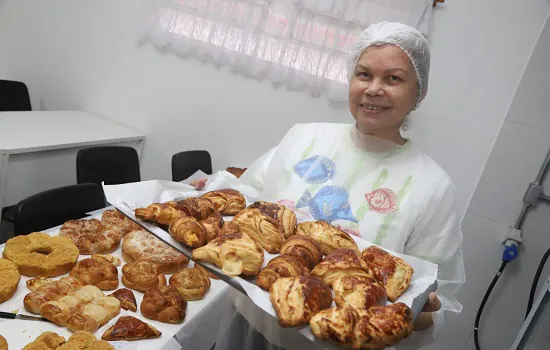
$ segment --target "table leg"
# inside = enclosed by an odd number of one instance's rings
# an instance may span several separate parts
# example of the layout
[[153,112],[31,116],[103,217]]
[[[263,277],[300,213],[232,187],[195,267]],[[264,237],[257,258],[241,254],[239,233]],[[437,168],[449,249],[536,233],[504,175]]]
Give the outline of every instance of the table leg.
[[[8,167],[9,155],[8,153],[0,153],[0,213],[2,207],[3,209],[5,201],[5,197],[7,190],[6,184],[7,184]],[[1,226],[1,219],[0,217],[0,228]]]

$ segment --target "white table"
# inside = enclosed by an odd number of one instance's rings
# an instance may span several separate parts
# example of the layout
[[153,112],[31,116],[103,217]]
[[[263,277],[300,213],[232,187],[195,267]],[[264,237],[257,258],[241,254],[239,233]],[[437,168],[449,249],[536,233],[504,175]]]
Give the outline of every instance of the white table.
[[10,206],[31,195],[49,189],[76,183],[76,154],[80,148],[101,145],[127,145],[136,148],[141,159],[144,145],[145,135],[96,115],[80,111],[31,111],[29,112],[0,112],[0,207]]
[[[168,324],[150,320],[141,315],[139,308],[144,293],[134,291],[138,305],[138,313],[122,310],[120,314],[94,333],[97,338],[101,338],[104,331],[114,324],[120,316],[127,315],[137,317],[159,329],[163,334],[161,338],[150,340],[143,340],[132,342],[111,342],[116,349],[133,350],[178,350],[183,348],[197,350],[209,350],[215,343],[222,320],[220,312],[226,309],[228,291],[231,287],[221,280],[211,279],[211,287],[203,299],[188,302],[185,320],[182,324]],[[53,331],[67,339],[72,333],[65,328],[48,322],[0,319],[0,334],[7,339],[10,349],[20,349],[32,341],[40,334],[45,331]],[[25,283],[30,277],[22,276],[16,294],[9,300],[0,304],[0,311],[12,312],[17,309],[19,313],[33,315],[24,310],[23,298],[29,292]],[[121,254],[121,247],[111,254],[121,259],[121,266],[119,266],[119,281],[122,276],[121,268],[125,263]],[[51,235],[57,235],[60,226],[44,231]],[[104,209],[91,213],[90,217],[100,218]],[[4,247],[4,243],[0,247],[0,257]],[[79,260],[89,257],[81,254]],[[118,288],[125,288],[121,281]],[[107,295],[114,291],[103,291]],[[168,281],[170,275],[166,275]],[[194,263],[190,262],[190,267]]]

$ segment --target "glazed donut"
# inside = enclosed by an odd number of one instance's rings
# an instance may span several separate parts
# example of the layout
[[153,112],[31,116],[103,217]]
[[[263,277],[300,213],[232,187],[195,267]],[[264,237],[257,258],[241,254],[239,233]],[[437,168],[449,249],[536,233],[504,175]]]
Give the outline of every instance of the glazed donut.
[[32,277],[36,276],[53,277],[62,275],[70,271],[76,263],[79,254],[79,250],[71,241],[68,237],[60,236],[49,236],[48,234],[40,232],[34,232],[27,235],[22,235],[11,238],[6,243],[3,253],[3,257],[13,262],[17,267],[21,275]]
[[122,234],[118,229],[111,226],[102,225],[98,219],[82,220],[70,220],[64,223],[59,231],[59,235],[68,237],[79,249],[80,254],[86,255],[101,254],[109,253],[115,251],[119,246]]

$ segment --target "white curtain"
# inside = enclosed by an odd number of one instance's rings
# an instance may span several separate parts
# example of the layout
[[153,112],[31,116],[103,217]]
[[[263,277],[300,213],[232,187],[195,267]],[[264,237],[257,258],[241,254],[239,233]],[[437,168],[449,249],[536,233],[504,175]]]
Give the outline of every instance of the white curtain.
[[219,66],[230,65],[235,72],[258,79],[267,79],[275,83],[284,84],[290,89],[307,91],[315,96],[326,95],[330,101],[338,102],[347,101],[347,85],[346,58],[358,35],[368,24],[384,20],[401,22],[417,28],[427,35],[433,0],[154,0],[146,37],[156,46],[174,50],[181,55],[194,57],[203,61],[210,61]]

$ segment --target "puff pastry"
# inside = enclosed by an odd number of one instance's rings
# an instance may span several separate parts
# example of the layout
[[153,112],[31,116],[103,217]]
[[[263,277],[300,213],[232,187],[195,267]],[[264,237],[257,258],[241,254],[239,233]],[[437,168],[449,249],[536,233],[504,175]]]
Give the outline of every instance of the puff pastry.
[[360,318],[360,315],[356,309],[348,305],[346,305],[339,307],[335,307],[323,310],[312,317],[309,323],[312,333],[318,338],[322,340],[328,340],[338,344],[347,345],[348,348],[353,346],[355,335],[354,331],[356,325]]
[[136,218],[155,223],[161,225],[169,225],[178,218],[185,214],[177,208],[173,206],[163,203],[154,203],[145,208],[138,208],[134,210]]
[[182,323],[186,315],[187,302],[181,295],[176,288],[168,285],[163,285],[163,286],[152,288],[145,292],[140,308],[142,314],[147,318],[161,322],[175,324]]
[[200,198],[190,198],[175,202],[175,208],[183,212],[186,216],[190,216],[195,218],[198,220],[202,220],[215,213],[216,211],[215,207],[212,202],[206,199]]
[[119,283],[118,274],[118,269],[104,257],[94,256],[94,257],[81,260],[77,264],[70,272],[70,276],[75,278],[82,282],[83,285],[93,285],[103,290],[112,290],[117,288]]
[[296,222],[296,215],[292,210],[281,204],[263,201],[256,201],[248,207],[254,209],[259,209],[261,212],[279,222],[283,229],[284,237],[286,239],[295,234]]
[[109,296],[112,296],[119,300],[121,308],[125,310],[127,310],[135,312],[137,311],[137,304],[134,293],[129,289],[125,288],[124,288],[117,290]]
[[229,222],[224,222],[222,227],[218,235],[220,236],[223,235],[231,233],[236,233],[240,232],[239,229],[239,228],[235,223],[228,221]]
[[186,245],[192,248],[197,248],[203,246],[205,243],[206,245],[207,237],[206,231],[203,225],[199,223],[196,219],[192,217],[182,216],[174,221],[169,227],[169,232],[172,237],[177,241]]
[[170,277],[169,284],[178,290],[179,293],[187,300],[198,300],[204,298],[204,296],[210,288],[211,284],[210,280],[207,275],[203,273],[200,269],[194,268],[185,268]]
[[281,247],[280,254],[290,255],[301,259],[305,266],[311,269],[320,262],[323,256],[320,244],[314,239],[308,236],[302,235],[294,235],[285,241]]
[[120,341],[122,340],[129,341],[158,338],[163,334],[151,325],[146,323],[139,319],[132,316],[121,316],[113,326],[112,326],[103,333],[102,339],[108,341]]
[[217,237],[222,228],[223,224],[223,216],[217,211],[212,214],[206,218],[200,221],[206,231],[206,241],[208,242]]
[[357,245],[351,236],[347,233],[323,221],[318,221],[304,222],[297,225],[296,230],[296,234],[310,236],[320,243],[323,254],[326,255],[337,249],[344,248],[359,250]]
[[218,237],[202,247],[192,250],[192,256],[193,260],[212,263],[221,268],[223,272],[230,276],[245,275],[257,275],[261,268],[264,259],[264,255],[263,251],[259,245],[247,235],[240,233],[233,233]]
[[361,276],[346,276],[333,281],[334,299],[335,303],[339,306],[349,305],[357,309],[368,309],[373,306],[385,305],[387,298],[386,292],[383,286],[379,285],[377,281],[373,278]]
[[385,287],[388,298],[391,302],[395,302],[407,289],[409,287],[413,272],[413,269],[410,265],[400,258],[395,256],[376,246],[371,246],[362,251],[362,256],[366,263],[372,271],[376,279]]
[[373,277],[372,273],[357,251],[353,249],[339,249],[334,251],[330,254],[314,268],[311,272],[312,275],[320,278],[331,287],[334,281],[345,276],[356,276]]
[[279,324],[283,327],[290,327],[307,324],[313,315],[324,309],[329,308],[333,301],[332,293],[329,287],[319,279],[309,276],[301,276],[297,277],[287,277],[278,279],[270,286],[270,300],[277,314]]
[[308,274],[309,270],[303,264],[301,260],[293,256],[287,255],[281,255],[270,260],[266,267],[261,270],[257,277],[256,285],[264,290],[269,291],[270,286],[279,278],[284,277],[295,277]]
[[246,200],[243,195],[239,191],[232,189],[220,189],[222,190],[217,190],[206,193],[201,198],[207,199],[211,201],[215,206],[217,211],[224,215],[229,216],[233,216],[246,207]]
[[284,236],[282,227],[279,222],[263,213],[258,209],[247,208],[235,215],[232,221],[234,223],[238,226],[240,231],[250,237],[255,241],[264,249],[271,254],[275,254],[279,253],[284,240]]

